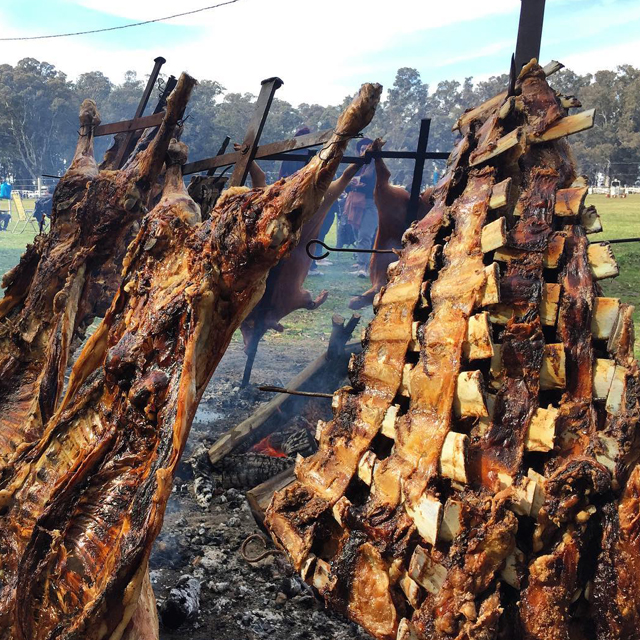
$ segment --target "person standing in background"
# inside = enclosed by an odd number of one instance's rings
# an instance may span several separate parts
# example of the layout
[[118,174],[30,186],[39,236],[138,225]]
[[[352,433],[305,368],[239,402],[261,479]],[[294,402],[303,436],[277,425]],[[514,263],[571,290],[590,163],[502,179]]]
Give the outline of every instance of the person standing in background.
[[[347,188],[348,193],[345,206],[345,213],[348,221],[353,230],[355,238],[355,247],[359,249],[372,249],[378,223],[378,216],[373,196],[376,178],[374,163],[370,162],[369,164],[365,164]],[[367,270],[371,255],[367,253],[356,253],[355,273],[360,277],[367,277]],[[373,141],[367,137],[357,141],[356,150],[361,157]]]
[[10,206],[12,186],[5,177],[0,185],[0,231],[7,231],[10,220],[11,222]]

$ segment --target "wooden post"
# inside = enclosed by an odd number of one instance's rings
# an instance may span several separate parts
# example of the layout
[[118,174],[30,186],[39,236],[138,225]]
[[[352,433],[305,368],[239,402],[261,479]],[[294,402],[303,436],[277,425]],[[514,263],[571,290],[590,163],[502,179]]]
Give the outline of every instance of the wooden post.
[[261,91],[256,102],[253,116],[248,126],[242,145],[242,158],[236,162],[233,173],[229,181],[228,186],[243,186],[249,173],[249,167],[255,158],[256,152],[260,139],[276,90],[282,86],[283,82],[280,78],[274,77],[263,81]]

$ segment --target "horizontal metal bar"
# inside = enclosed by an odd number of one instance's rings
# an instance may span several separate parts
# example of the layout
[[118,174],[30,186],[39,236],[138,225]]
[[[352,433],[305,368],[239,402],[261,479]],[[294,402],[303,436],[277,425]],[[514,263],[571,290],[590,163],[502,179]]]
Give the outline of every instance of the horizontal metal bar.
[[95,128],[93,133],[94,137],[116,134],[122,132],[131,132],[139,129],[143,129],[160,125],[164,117],[165,111],[130,120],[101,125]]
[[[271,143],[259,146],[256,151],[255,159],[264,159],[275,154],[298,150],[320,145],[328,141],[333,133],[332,129],[322,131],[295,137],[284,141]],[[235,164],[244,156],[241,151],[226,154],[196,161],[185,165],[183,173],[185,175],[206,171]],[[302,162],[306,161],[308,156],[304,154]]]

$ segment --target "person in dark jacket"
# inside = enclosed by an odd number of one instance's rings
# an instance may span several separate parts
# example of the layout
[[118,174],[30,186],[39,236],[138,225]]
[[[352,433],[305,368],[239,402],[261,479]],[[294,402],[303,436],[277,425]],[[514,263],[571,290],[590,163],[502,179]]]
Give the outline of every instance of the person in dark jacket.
[[49,186],[46,195],[43,196],[36,201],[33,216],[37,221],[41,232],[46,218],[51,218],[52,212],[53,193],[56,187],[52,186]]

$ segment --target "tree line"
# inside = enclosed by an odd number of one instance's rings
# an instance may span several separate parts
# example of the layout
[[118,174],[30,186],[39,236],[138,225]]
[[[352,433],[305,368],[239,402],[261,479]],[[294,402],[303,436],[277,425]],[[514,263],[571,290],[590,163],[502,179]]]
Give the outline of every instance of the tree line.
[[[14,65],[0,65],[0,175],[9,174],[20,180],[35,180],[42,174],[62,175],[72,156],[77,138],[77,114],[79,105],[84,98],[95,99],[104,123],[132,118],[147,80],[129,70],[121,83],[116,83],[98,71],[83,73],[75,81],[49,63],[27,58]],[[584,108],[596,108],[596,127],[571,139],[578,166],[594,183],[598,175],[620,179],[626,185],[633,185],[640,176],[640,69],[623,64],[614,71],[604,70],[582,76],[566,68],[552,76],[549,82],[561,93],[578,97]],[[423,81],[418,70],[407,67],[398,70],[396,77],[367,132],[368,137],[382,137],[387,141],[386,149],[411,150],[416,149],[421,118],[430,117],[432,121],[428,149],[432,151],[449,151],[456,140],[451,127],[463,111],[488,99],[505,88],[509,82],[506,74],[475,82],[471,76],[463,81],[445,80],[432,87]],[[188,120],[183,137],[193,160],[214,155],[226,134],[234,141],[241,141],[253,110],[254,94],[227,92],[216,80],[200,80],[187,111]],[[295,106],[275,98],[261,139],[266,142],[288,138],[304,124],[313,131],[333,127],[341,109],[353,97],[347,95],[341,105],[302,104]],[[398,160],[390,163],[396,183],[407,184],[411,181],[412,163]],[[96,141],[96,157],[101,157],[111,140],[102,137]],[[438,163],[429,163],[425,172],[425,181],[430,183],[432,172],[438,172]],[[155,96],[151,96],[149,110],[155,106]]]

